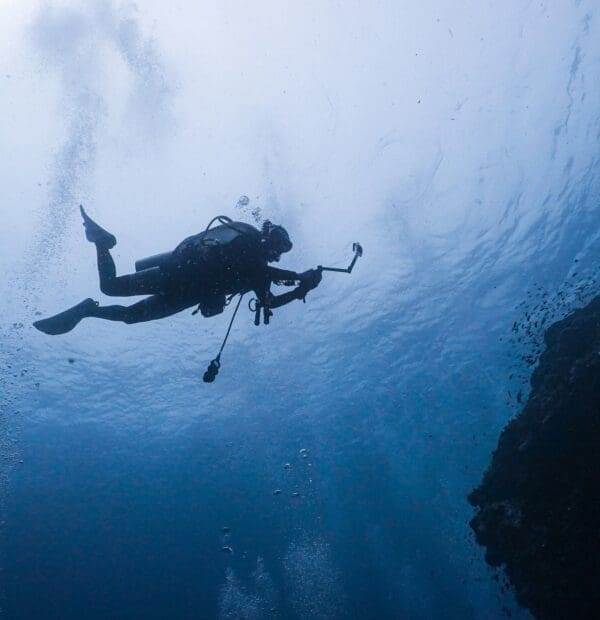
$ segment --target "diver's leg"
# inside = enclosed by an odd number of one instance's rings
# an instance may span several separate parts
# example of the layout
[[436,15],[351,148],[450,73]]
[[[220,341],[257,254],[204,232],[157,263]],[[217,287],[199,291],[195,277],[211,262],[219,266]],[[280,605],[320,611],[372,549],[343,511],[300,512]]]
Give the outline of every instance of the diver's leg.
[[97,264],[101,290],[107,294],[104,289],[110,289],[112,283],[116,278],[116,266],[108,248],[99,244],[96,244],[97,260]]
[[101,291],[105,294],[111,296],[154,295],[164,292],[163,285],[163,278],[160,269],[157,267],[148,269],[138,272],[116,277],[116,266],[108,248],[106,246],[96,243],[98,269]]
[[195,305],[196,301],[188,299],[179,299],[163,295],[154,295],[128,307],[117,305],[100,307],[97,301],[87,299],[73,307],[49,318],[36,321],[33,325],[39,330],[50,335],[57,335],[69,332],[84,318],[94,317],[131,324],[163,318],[172,315]]
[[164,295],[154,295],[129,306],[114,305],[108,306],[97,306],[91,310],[90,316],[113,321],[120,321],[127,324],[131,324],[159,319],[167,317],[177,313],[187,308],[194,306],[196,302],[189,300],[176,299],[172,297]]
[[116,267],[109,250],[116,245],[116,237],[104,229],[91,219],[80,204],[80,209],[87,239],[96,246],[100,284],[101,291],[110,296],[152,295],[163,293],[163,278],[159,269],[150,269],[118,277],[116,275]]

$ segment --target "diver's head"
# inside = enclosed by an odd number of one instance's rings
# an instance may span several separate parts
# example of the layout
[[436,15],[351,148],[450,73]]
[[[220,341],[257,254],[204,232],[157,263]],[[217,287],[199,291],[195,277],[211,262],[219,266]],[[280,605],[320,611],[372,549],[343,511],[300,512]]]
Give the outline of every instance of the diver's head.
[[283,253],[290,251],[292,248],[292,243],[286,230],[282,226],[273,224],[267,219],[262,226],[262,237],[265,245],[267,258],[268,262],[277,262]]

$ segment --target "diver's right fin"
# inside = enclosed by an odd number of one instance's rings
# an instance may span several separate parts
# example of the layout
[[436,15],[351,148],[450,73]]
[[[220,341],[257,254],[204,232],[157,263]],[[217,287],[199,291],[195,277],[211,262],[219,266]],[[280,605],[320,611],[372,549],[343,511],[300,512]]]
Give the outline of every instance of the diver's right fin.
[[108,249],[113,248],[116,244],[116,237],[101,227],[88,216],[82,205],[79,206],[83,220],[83,224],[85,228],[86,238],[89,241],[100,245]]
[[83,318],[91,316],[99,303],[92,299],[88,298],[73,307],[54,316],[34,322],[33,325],[39,330],[50,335],[57,335],[66,333],[72,330]]

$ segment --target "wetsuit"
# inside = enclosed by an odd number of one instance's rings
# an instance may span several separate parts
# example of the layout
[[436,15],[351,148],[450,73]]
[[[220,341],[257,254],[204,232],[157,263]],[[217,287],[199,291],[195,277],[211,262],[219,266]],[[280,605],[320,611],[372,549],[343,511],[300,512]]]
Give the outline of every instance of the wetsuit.
[[[52,335],[64,334],[72,330],[83,318],[94,317],[131,324],[163,318],[197,305],[204,316],[212,316],[223,311],[228,296],[254,291],[257,299],[256,316],[263,310],[267,323],[271,308],[277,308],[296,299],[303,299],[308,291],[316,287],[321,279],[321,269],[313,269],[300,274],[271,267],[267,263],[279,260],[282,253],[290,251],[292,244],[284,228],[265,220],[261,231],[245,223],[232,221],[222,215],[216,218],[221,224],[184,240],[173,251],[136,262],[136,273],[118,276],[110,250],[116,243],[116,238],[93,221],[80,205],[87,239],[96,245],[100,289],[108,296],[125,296],[148,295],[145,299],[128,306],[117,305],[103,306],[90,298],[54,316],[34,322],[34,326],[42,332]],[[300,283],[295,289],[278,296],[271,296],[270,286],[273,282]]]

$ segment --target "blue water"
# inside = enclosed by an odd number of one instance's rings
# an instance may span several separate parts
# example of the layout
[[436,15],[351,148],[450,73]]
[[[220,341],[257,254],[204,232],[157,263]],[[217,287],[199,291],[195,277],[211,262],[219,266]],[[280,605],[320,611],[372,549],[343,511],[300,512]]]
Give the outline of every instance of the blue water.
[[[0,298],[1,594],[3,615],[9,619],[204,618],[468,618],[529,617],[486,564],[467,527],[472,513],[465,496],[481,479],[501,430],[526,397],[531,361],[542,335],[540,300],[550,299],[547,324],[598,294],[600,111],[600,38],[597,8],[592,0],[560,3],[423,3],[417,8],[383,2],[368,11],[363,3],[239,6],[235,3],[190,9],[187,3],[130,5],[101,0],[94,3],[6,4],[2,17],[0,125],[3,196],[0,259],[4,274]],[[352,275],[328,274],[306,301],[277,310],[270,326],[255,327],[243,301],[215,384],[203,384],[201,375],[219,347],[232,310],[210,320],[184,314],[136,327],[86,320],[68,336],[46,337],[30,324],[90,296],[105,300],[97,290],[94,250],[84,239],[77,208],[80,202],[119,239],[115,252],[119,273],[130,271],[136,258],[170,249],[221,212],[250,223],[265,217],[287,226],[295,246],[280,266],[300,271],[319,264],[348,265],[354,240],[366,248]],[[540,324],[529,334],[512,331],[513,323],[538,314]]]

